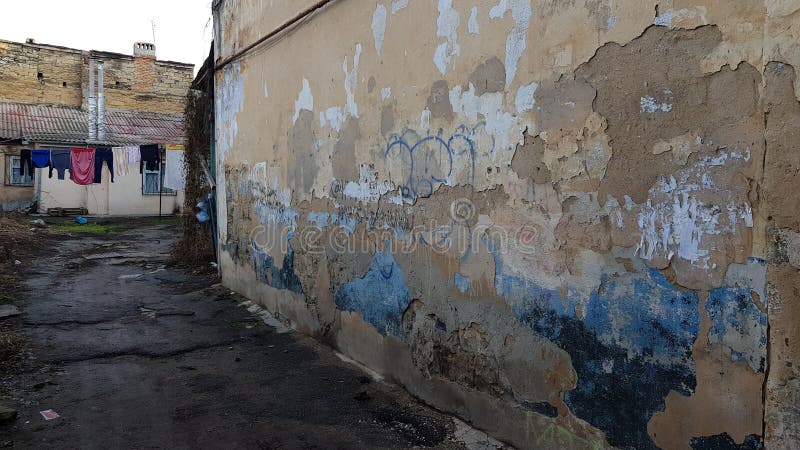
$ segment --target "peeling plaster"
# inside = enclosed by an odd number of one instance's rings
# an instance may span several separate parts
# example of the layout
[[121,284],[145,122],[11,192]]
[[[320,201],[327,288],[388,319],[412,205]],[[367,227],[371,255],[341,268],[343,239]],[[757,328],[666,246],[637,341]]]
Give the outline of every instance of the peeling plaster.
[[[346,30],[339,26],[356,8],[347,2],[324,13],[310,30],[335,37],[344,49],[371,37],[380,56],[359,61],[361,47],[357,44],[352,67],[344,56],[345,104],[336,77],[342,55],[304,55],[280,42],[252,58],[298,59],[287,65],[287,80],[270,79],[272,101],[259,108],[249,103],[267,84],[246,82],[248,93],[226,95],[225,120],[218,121],[217,138],[230,159],[220,182],[228,191],[220,206],[232,221],[221,220],[221,240],[233,263],[223,263],[225,281],[250,290],[250,278],[293,297],[293,309],[312,315],[348,355],[386,372],[444,410],[461,414],[518,446],[647,448],[760,443],[762,387],[767,372],[766,321],[780,287],[789,300],[797,260],[787,230],[763,231],[769,226],[794,227],[793,207],[765,211],[765,203],[792,202],[764,184],[791,173],[791,152],[781,151],[792,122],[779,113],[793,104],[783,95],[764,100],[761,58],[791,59],[794,51],[788,21],[797,8],[779,0],[766,3],[771,16],[761,20],[746,5],[710,4],[664,11],[654,21],[652,4],[537,3],[537,40],[526,41],[533,10],[526,0],[496,0],[488,20],[478,23],[484,7],[441,0],[437,3],[385,1]],[[354,252],[303,252],[297,243],[302,227],[316,227],[362,248]],[[385,32],[389,6],[399,25],[425,12],[426,21],[399,46]],[[257,223],[282,232],[283,252],[254,246],[247,232]],[[321,109],[315,113],[308,80],[296,101],[292,124],[288,120],[293,93],[274,89],[302,78],[312,79]],[[481,38],[458,41],[459,11],[470,9],[467,30]],[[222,84],[233,64],[217,75],[217,89],[236,90],[236,76]],[[438,252],[442,244],[467,235],[470,246]],[[781,330],[772,322],[772,350],[783,347]],[[768,144],[775,150],[765,158],[763,121],[768,110]],[[769,69],[792,83],[785,65],[774,63]],[[774,161],[771,176],[762,174],[762,161]],[[424,65],[434,48],[436,70]],[[778,276],[772,258],[788,267]],[[265,117],[276,120],[274,127],[262,128]],[[392,246],[409,246],[410,252],[392,252]],[[253,133],[235,133],[246,122]],[[387,232],[380,238],[360,232]],[[368,88],[357,90],[359,75]],[[396,355],[389,365],[382,354]]]
[[538,86],[537,82],[526,85],[521,85],[518,90],[515,102],[517,112],[521,114],[532,110],[535,104],[535,100],[534,96]]
[[433,60],[436,66],[443,76],[445,75],[448,66],[453,58],[460,53],[460,47],[458,41],[457,30],[460,24],[460,18],[459,14],[452,6],[453,0],[439,0],[438,5],[438,9],[439,15],[437,21],[437,36],[446,38],[446,42],[439,44],[436,48]]
[[476,35],[480,34],[480,28],[478,20],[478,10],[477,6],[473,6],[471,10],[470,15],[468,22],[468,29],[470,34],[476,34]]
[[377,6],[372,19],[372,29],[376,50],[379,56],[380,55],[385,35],[387,15],[387,10],[385,6],[379,3]]
[[506,56],[505,63],[507,74],[506,85],[510,86],[514,79],[517,71],[517,65],[526,48],[526,39],[530,26],[530,22],[532,14],[530,0],[501,0],[498,4],[491,8],[489,16],[494,19],[502,18],[510,9],[515,24],[508,36],[506,43]]
[[296,123],[299,116],[301,110],[313,111],[314,107],[314,101],[313,96],[310,89],[309,83],[307,79],[303,79],[302,84],[302,88],[295,102],[295,112],[293,118],[293,123]]
[[409,0],[393,0],[391,6],[392,14],[395,14],[401,10],[407,8],[409,3]]

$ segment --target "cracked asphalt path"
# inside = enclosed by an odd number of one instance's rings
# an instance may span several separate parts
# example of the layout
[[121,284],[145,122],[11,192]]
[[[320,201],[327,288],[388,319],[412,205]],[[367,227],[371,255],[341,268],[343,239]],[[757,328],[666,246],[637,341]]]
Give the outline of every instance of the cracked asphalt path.
[[[415,401],[400,389],[372,379],[356,368],[341,361],[332,350],[296,333],[279,333],[241,299],[206,276],[188,274],[164,265],[176,226],[150,222],[111,237],[82,237],[64,240],[33,263],[18,303],[25,313],[4,323],[27,337],[30,355],[23,372],[3,379],[0,400],[19,409],[18,420],[0,426],[0,445],[18,448],[460,448],[496,448],[487,436]],[[62,416],[46,422],[39,412],[50,408]]]

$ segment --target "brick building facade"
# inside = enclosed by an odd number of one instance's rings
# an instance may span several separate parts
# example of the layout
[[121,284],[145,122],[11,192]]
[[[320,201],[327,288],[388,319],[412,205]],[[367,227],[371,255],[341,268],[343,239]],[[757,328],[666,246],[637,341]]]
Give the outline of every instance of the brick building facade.
[[153,45],[138,43],[134,45],[134,56],[98,51],[85,51],[30,42],[19,43],[0,40],[0,102],[12,102],[61,105],[87,108],[90,60],[103,61],[105,72],[104,86],[107,108],[124,110],[182,114],[187,90],[193,79],[193,65],[159,60],[155,56],[155,50],[140,48]]
[[[183,115],[187,93],[193,78],[193,64],[157,60],[155,45],[147,43],[134,43],[132,55],[92,50],[88,51],[37,43],[32,40],[23,43],[0,40],[0,171],[4,178],[0,191],[0,210],[12,210],[38,203],[41,211],[45,206],[82,207],[99,214],[111,213],[113,203],[138,204],[139,208],[129,211],[116,207],[116,213],[148,213],[159,211],[142,191],[142,199],[115,200],[106,196],[105,206],[98,208],[91,204],[96,186],[83,187],[79,190],[65,184],[48,187],[60,195],[49,196],[70,204],[46,205],[42,183],[51,184],[46,177],[22,178],[17,172],[19,151],[24,148],[75,147],[90,147],[183,142]],[[171,198],[177,204],[165,206],[177,210],[179,198]]]

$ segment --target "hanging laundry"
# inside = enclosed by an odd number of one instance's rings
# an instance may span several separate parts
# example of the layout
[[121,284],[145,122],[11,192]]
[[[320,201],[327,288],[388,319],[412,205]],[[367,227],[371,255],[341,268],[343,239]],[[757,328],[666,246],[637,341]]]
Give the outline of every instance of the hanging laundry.
[[31,153],[34,166],[38,168],[44,168],[48,166],[50,162],[51,155],[51,151],[48,149],[32,149]]
[[127,146],[125,148],[127,153],[128,163],[135,163],[140,162],[141,158],[140,151],[140,146]]
[[116,176],[125,176],[129,174],[127,152],[125,147],[115,147],[112,149],[114,161],[114,165],[116,172]]
[[29,149],[22,149],[20,152],[20,176],[25,176],[26,174],[33,177],[34,171],[34,167],[32,159],[31,150]]
[[95,150],[94,163],[94,183],[101,183],[103,162],[105,162],[109,169],[110,177],[112,184],[114,181],[114,160],[113,153],[111,148],[98,148]]
[[147,170],[154,171],[159,170],[161,161],[159,149],[158,145],[145,145],[140,147],[140,153],[141,157],[140,166],[140,172],[142,174],[144,169],[146,166]]
[[164,179],[163,183],[164,187],[175,190],[181,190],[185,189],[185,168],[184,159],[185,153],[183,145],[167,145],[165,154]]
[[65,180],[65,171],[68,170],[72,171],[71,166],[71,159],[70,150],[51,150],[50,154],[49,173],[49,178],[53,178],[53,169],[57,170],[57,176],[59,180]]
[[70,167],[71,178],[76,184],[83,185],[92,184],[94,178],[95,158],[95,149],[91,148],[75,148],[71,150],[71,169]]

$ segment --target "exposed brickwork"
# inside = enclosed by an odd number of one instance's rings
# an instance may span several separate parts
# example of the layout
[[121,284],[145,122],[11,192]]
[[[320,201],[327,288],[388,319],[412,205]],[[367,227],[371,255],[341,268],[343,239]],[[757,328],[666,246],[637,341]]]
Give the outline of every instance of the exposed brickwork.
[[160,61],[148,56],[135,57],[127,55],[83,51],[39,44],[28,44],[0,41],[0,101],[65,105],[85,108],[88,94],[89,59],[104,61],[105,74],[104,87],[107,109],[112,109],[166,113],[183,113],[185,106],[185,98],[192,80],[193,69],[190,65]]
[[31,103],[49,103],[76,106],[82,106],[82,88],[88,69],[88,58],[79,51],[64,49],[57,49],[0,41],[0,100],[7,101]]

